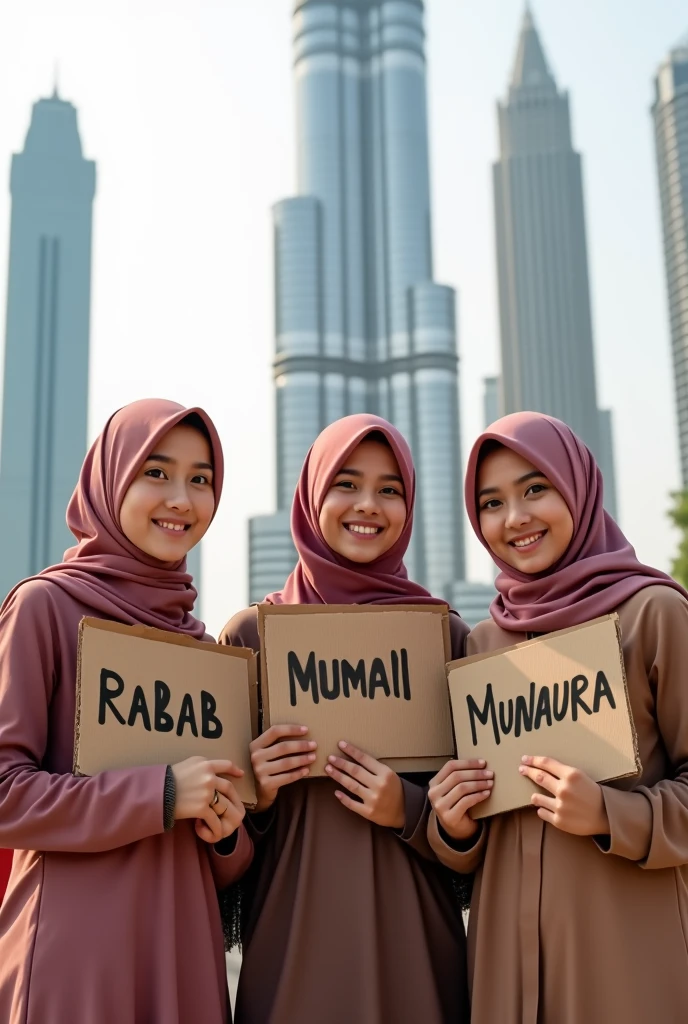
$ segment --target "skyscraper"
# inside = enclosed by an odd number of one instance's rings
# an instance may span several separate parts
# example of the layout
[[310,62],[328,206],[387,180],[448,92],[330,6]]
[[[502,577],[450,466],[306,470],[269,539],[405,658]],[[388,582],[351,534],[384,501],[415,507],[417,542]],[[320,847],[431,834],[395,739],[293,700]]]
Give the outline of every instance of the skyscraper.
[[682,43],[672,50],[659,69],[655,83],[656,96],[652,110],[654,119],[670,316],[682,479],[684,488],[688,488],[688,36]]
[[336,418],[359,411],[377,412],[393,421],[410,440],[417,466],[419,495],[414,536],[407,563],[410,573],[436,593],[449,595],[451,583],[464,575],[454,291],[433,281],[423,11],[422,0],[297,0],[293,19],[297,114],[298,196],[278,203],[274,211],[276,288],[277,518],[257,517],[250,526],[251,600],[262,598],[267,585],[282,585],[285,564],[294,564],[287,514],[304,456],[320,430]]
[[35,103],[23,152],[12,157],[11,180],[12,202],[0,467],[0,534],[5,538],[0,559],[0,598],[21,578],[59,560],[72,539],[65,525],[65,509],[76,482],[87,444],[92,205],[95,189],[95,164],[83,158],[75,108],[56,94]]
[[507,99],[498,105],[500,157],[493,170],[501,342],[501,401],[503,413],[531,410],[547,413],[565,421],[583,438],[599,460],[605,477],[606,505],[613,515],[615,508],[613,465],[606,463],[612,451],[611,418],[598,410],[597,403],[581,162],[581,156],[573,149],[568,94],[559,90],[547,62],[530,9],[526,7]]

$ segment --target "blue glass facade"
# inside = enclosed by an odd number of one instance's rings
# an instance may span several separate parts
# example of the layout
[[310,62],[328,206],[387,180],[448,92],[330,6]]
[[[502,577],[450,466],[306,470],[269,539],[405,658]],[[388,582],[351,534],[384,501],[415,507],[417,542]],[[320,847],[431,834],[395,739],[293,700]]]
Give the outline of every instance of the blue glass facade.
[[95,164],[83,158],[75,108],[55,95],[35,103],[23,153],[13,156],[11,175],[12,202],[0,470],[0,531],[13,542],[4,546],[0,563],[0,599],[16,582],[61,559],[65,548],[74,541],[65,524],[65,510],[75,485],[87,443],[92,206],[95,189]]
[[320,430],[335,418],[354,412],[373,411],[391,419],[411,441],[421,485],[417,524],[407,564],[411,573],[434,591],[449,596],[451,583],[464,574],[458,414],[456,331],[453,290],[433,284],[423,12],[421,0],[299,0],[294,13],[294,61],[297,109],[298,196],[275,206],[277,454],[278,509],[289,507],[303,457]]

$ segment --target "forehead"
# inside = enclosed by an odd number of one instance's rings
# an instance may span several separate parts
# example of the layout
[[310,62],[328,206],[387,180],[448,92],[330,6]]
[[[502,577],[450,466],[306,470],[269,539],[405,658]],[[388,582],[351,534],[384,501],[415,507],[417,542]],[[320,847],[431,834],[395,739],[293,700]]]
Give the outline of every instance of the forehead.
[[490,487],[501,487],[506,486],[528,473],[538,471],[538,467],[525,458],[509,448],[501,447],[488,453],[481,461],[478,469],[477,484],[479,489]]
[[398,462],[390,446],[374,440],[363,439],[357,446],[341,463],[340,470],[346,468],[368,473],[391,474],[401,475]]
[[211,446],[201,432],[188,424],[178,424],[172,428],[159,440],[151,447],[150,454],[161,454],[181,460],[187,458],[192,461],[199,461],[212,462]]

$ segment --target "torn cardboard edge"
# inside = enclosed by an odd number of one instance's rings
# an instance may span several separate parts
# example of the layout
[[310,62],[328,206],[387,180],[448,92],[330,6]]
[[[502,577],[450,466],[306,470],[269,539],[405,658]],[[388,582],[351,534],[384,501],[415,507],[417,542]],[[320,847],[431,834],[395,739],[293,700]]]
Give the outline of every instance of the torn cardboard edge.
[[[408,604],[368,605],[348,604],[298,605],[274,605],[264,602],[256,605],[258,612],[258,630],[260,650],[261,681],[259,685],[263,732],[271,726],[267,663],[266,638],[266,619],[276,616],[296,616],[350,614],[383,614],[393,612],[398,614],[415,613],[441,616],[445,665],[451,654],[451,636],[449,622],[450,607],[446,604]],[[452,750],[446,754],[423,757],[411,757],[379,758],[379,761],[398,773],[434,774],[454,755],[456,747],[450,708],[450,724],[452,739]],[[339,756],[345,757],[340,751]]]
[[[623,653],[621,624],[618,613],[614,612],[574,626],[551,632],[502,648],[465,657],[447,663],[447,681],[453,671],[458,669],[519,650],[535,646],[604,622],[613,622],[615,628],[617,643],[618,664],[625,702],[625,709],[630,728],[635,769],[624,773],[617,773],[595,781],[602,783],[638,776],[642,771],[642,764],[639,750],[637,732],[634,721],[628,689],[627,675]],[[486,818],[497,812],[482,811],[485,805],[480,804],[468,811],[474,819]],[[530,806],[530,800],[525,800],[518,807],[514,806],[512,810]],[[453,707],[452,703],[452,720],[454,724]]]
[[[106,632],[188,648],[202,652],[206,655],[212,654],[246,661],[249,691],[248,692],[252,740],[259,736],[259,718],[257,664],[257,655],[251,649],[218,644],[214,641],[200,640],[178,633],[140,624],[128,625],[111,620],[85,615],[80,621],[78,631],[76,669],[76,685],[74,747],[72,767],[72,774],[78,777],[87,777],[80,770],[78,762],[82,696],[81,686],[83,637],[85,629],[90,628]],[[252,809],[255,805],[255,799],[249,802],[244,801],[246,807]]]

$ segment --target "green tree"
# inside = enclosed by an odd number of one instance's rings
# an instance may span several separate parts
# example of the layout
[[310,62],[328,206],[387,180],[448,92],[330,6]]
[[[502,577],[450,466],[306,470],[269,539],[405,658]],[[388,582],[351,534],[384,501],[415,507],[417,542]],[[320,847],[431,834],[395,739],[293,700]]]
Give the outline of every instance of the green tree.
[[680,536],[678,551],[672,565],[672,576],[685,587],[688,587],[688,491],[672,492],[673,507],[669,510],[668,515],[675,527],[679,530]]

